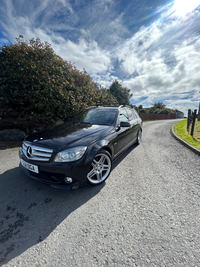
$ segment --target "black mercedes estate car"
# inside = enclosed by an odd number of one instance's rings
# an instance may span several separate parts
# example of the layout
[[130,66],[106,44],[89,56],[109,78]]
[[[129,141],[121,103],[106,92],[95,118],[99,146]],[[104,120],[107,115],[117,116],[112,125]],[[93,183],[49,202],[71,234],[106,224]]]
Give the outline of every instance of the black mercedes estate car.
[[63,189],[75,189],[88,183],[93,185],[97,185],[105,181],[108,177],[112,168],[112,161],[130,146],[135,143],[140,144],[142,133],[142,121],[135,109],[128,106],[110,107],[93,106],[84,110],[73,118],[71,122],[64,123],[48,130],[32,134],[25,139],[19,150],[20,161],[20,165],[23,171],[30,177],[38,181],[48,184],[53,187]]

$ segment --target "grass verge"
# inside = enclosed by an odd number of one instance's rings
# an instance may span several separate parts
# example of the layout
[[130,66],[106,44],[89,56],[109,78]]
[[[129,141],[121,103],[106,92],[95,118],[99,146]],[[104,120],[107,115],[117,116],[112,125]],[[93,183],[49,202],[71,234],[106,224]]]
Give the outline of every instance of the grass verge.
[[193,137],[187,133],[186,128],[187,124],[187,120],[185,120],[178,122],[174,127],[174,131],[176,135],[189,144],[194,147],[200,150],[200,141],[195,138],[200,138],[200,131],[198,131],[200,128],[200,122],[196,122],[195,129],[195,137]]

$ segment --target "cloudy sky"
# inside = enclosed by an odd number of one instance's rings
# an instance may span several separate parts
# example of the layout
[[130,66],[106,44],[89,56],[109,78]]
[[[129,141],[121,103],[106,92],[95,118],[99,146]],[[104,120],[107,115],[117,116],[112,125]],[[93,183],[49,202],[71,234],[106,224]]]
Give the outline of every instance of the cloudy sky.
[[98,84],[108,88],[114,79],[118,79],[122,84],[130,89],[133,95],[131,103],[148,107],[155,102],[163,102],[170,108],[182,110],[187,115],[187,109],[198,109],[200,96],[200,0],[178,0],[172,1],[160,0],[64,0],[0,0],[0,45],[14,42],[16,37],[23,35],[25,39],[36,37],[51,44],[56,53],[66,60],[73,62],[78,69],[87,71]]

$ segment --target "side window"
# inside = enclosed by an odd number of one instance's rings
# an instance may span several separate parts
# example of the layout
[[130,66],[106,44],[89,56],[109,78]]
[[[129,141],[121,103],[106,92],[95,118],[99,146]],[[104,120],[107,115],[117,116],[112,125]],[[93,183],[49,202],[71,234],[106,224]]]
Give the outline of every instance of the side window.
[[133,112],[134,119],[138,119],[138,117],[139,117],[137,113],[133,108],[132,110],[132,114]]
[[133,113],[132,113],[131,109],[128,108],[127,110],[126,108],[128,115],[130,121],[134,119]]
[[134,109],[137,119],[140,118],[137,111],[135,110]]
[[130,121],[128,120],[128,116],[126,110],[125,109],[121,109],[119,115],[119,122],[123,122],[121,121],[126,122]]

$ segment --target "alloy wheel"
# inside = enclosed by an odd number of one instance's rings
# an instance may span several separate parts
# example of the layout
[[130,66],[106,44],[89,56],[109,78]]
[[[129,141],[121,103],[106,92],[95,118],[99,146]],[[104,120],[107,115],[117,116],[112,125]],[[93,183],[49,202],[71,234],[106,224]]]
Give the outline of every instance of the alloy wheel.
[[87,175],[88,180],[90,184],[96,185],[101,183],[107,179],[110,173],[112,165],[111,160],[111,159],[108,153],[105,153],[106,151],[96,155],[94,159],[92,161],[90,169]]

